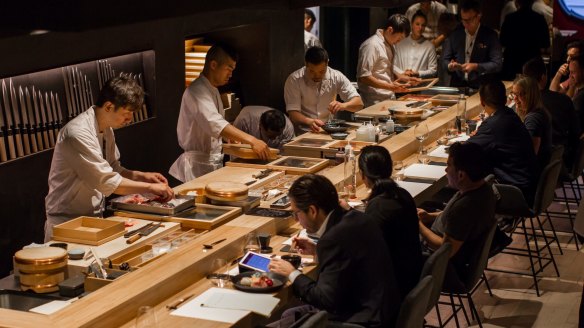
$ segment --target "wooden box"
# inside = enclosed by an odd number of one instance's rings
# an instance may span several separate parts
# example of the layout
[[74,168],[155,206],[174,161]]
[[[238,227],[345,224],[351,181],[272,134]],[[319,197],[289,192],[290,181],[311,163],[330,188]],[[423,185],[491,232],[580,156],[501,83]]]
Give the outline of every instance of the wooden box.
[[246,159],[238,158],[229,161],[225,163],[226,166],[239,167],[248,168],[261,169],[265,169],[269,167],[267,166],[272,160],[265,161],[258,159]]
[[206,204],[196,204],[195,208],[189,211],[180,214],[180,216],[165,218],[164,221],[178,222],[183,227],[198,229],[211,230],[233,219],[241,214],[242,209],[238,207],[218,206]]
[[317,158],[323,158],[323,149],[336,140],[328,139],[306,138],[299,138],[288,143],[284,145],[284,153],[289,156],[297,156]]
[[[254,152],[249,144],[223,144],[223,150],[224,154],[228,154],[229,155],[234,156],[245,159],[258,159],[258,155]],[[278,159],[279,150],[277,149],[270,148],[271,159]]]
[[92,217],[87,217],[83,216],[66,222],[53,227],[53,239],[68,242],[91,245],[100,245],[116,238],[124,234],[124,223],[122,222]]
[[285,156],[281,158],[268,164],[268,168],[271,168],[277,170],[283,170],[286,174],[290,174],[301,175],[309,173],[315,173],[323,169],[329,165],[329,160],[325,159],[317,158],[312,158],[289,156]]
[[[84,283],[84,288],[85,292],[92,292],[112,283],[114,280],[109,279],[97,278],[94,273],[92,273],[86,277]],[[107,269],[105,269],[108,274],[116,273],[122,275],[129,273],[130,272],[111,269],[105,268]]]

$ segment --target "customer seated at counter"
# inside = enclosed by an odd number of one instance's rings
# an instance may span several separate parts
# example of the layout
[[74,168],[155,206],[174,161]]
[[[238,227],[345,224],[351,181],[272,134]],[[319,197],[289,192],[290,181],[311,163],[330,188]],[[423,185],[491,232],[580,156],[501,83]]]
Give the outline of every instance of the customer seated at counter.
[[356,210],[346,211],[339,206],[338,194],[332,183],[324,176],[309,174],[301,177],[294,182],[289,191],[294,218],[310,233],[316,235],[320,238],[317,244],[305,238],[295,238],[300,253],[315,255],[319,265],[319,274],[316,281],[296,270],[290,263],[280,259],[273,259],[269,265],[270,271],[289,277],[295,294],[309,306],[299,308],[298,312],[317,309],[328,311],[330,320],[346,322],[371,327],[392,327],[400,307],[400,298],[395,279],[393,266],[381,231],[375,222]]
[[[348,79],[339,71],[333,69],[328,66],[329,58],[327,51],[319,47],[311,47],[305,53],[305,66],[290,74],[285,83],[284,90],[284,97],[286,105],[286,110],[291,120],[295,125],[297,134],[310,131],[318,132],[328,119],[340,111],[346,111],[355,112],[363,108],[363,103],[359,94]],[[343,102],[336,101],[339,95]]]
[[486,160],[499,183],[514,185],[520,189],[528,203],[532,204],[535,194],[535,188],[537,184],[537,163],[530,134],[521,120],[513,110],[506,106],[506,92],[504,84],[499,79],[485,78],[479,87],[480,102],[488,116],[479,127],[475,135],[469,138],[469,142],[480,145],[486,153]]
[[[361,151],[358,163],[364,185],[372,191],[368,198],[365,213],[372,220],[377,223],[382,232],[392,260],[394,267],[400,269],[395,271],[396,278],[402,300],[413,289],[418,282],[423,262],[422,253],[419,240],[418,220],[415,201],[407,191],[399,186],[391,179],[392,167],[392,159],[388,150],[380,146],[366,146]],[[350,209],[346,203],[340,203],[346,209]]]
[[450,186],[458,190],[442,212],[429,213],[422,209],[418,209],[419,225],[421,235],[424,243],[429,251],[432,252],[439,248],[442,244],[448,242],[452,245],[449,266],[444,284],[446,290],[452,290],[459,280],[464,280],[470,272],[467,272],[468,264],[484,236],[495,223],[495,214],[496,198],[492,189],[484,180],[488,172],[488,168],[485,154],[479,145],[467,142],[457,142],[450,147],[446,170],[449,187]]
[[233,124],[236,128],[257,138],[265,142],[269,147],[282,150],[284,144],[288,143],[295,137],[293,125],[289,118],[280,111],[269,107],[261,106],[245,106],[235,120]]
[[45,201],[47,219],[45,225],[45,243],[51,239],[53,226],[64,222],[79,216],[101,216],[104,209],[105,197],[114,194],[150,193],[156,195],[163,201],[171,200],[174,194],[163,175],[159,173],[135,171],[124,168],[119,161],[120,155],[116,144],[113,130],[128,124],[132,121],[134,111],[142,109],[144,92],[134,79],[122,76],[108,80],[100,92],[96,104],[67,123],[59,133],[54,150],[48,181],[49,191]]

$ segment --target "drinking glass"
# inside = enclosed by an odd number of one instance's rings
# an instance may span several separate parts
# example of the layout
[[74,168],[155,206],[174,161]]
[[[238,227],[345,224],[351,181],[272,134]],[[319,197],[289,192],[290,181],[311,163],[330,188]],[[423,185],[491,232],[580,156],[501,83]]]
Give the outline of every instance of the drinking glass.
[[418,155],[418,162],[422,164],[428,164],[430,161],[429,154],[428,156],[427,151],[428,150],[422,149]]
[[393,179],[396,181],[402,181],[405,175],[404,171],[405,167],[404,166],[403,161],[394,161],[393,164]]
[[158,326],[156,315],[154,309],[150,306],[142,306],[138,309],[134,327],[139,328],[153,328]]
[[245,243],[243,251],[244,251],[244,254],[248,252],[249,251],[255,252],[259,252],[260,248],[260,246],[257,237],[255,233],[250,233],[246,235]]
[[420,153],[423,149],[423,142],[428,136],[429,132],[427,124],[422,122],[423,123],[418,123],[414,128],[414,134],[415,138],[419,141],[420,145],[419,149]]
[[213,260],[212,265],[212,270],[211,279],[213,283],[218,287],[222,288],[226,286],[229,280],[229,277],[227,261],[224,259],[219,258]]

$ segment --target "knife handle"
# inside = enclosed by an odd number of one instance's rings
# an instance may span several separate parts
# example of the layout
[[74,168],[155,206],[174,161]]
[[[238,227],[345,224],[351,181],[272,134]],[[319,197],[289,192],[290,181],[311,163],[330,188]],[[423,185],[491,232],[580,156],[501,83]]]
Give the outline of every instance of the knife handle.
[[139,234],[135,234],[137,235],[132,236],[126,240],[127,245],[128,244],[131,244],[135,242],[136,241],[141,238],[141,235]]
[[6,162],[7,160],[7,156],[6,147],[4,141],[4,136],[0,130],[0,162]]

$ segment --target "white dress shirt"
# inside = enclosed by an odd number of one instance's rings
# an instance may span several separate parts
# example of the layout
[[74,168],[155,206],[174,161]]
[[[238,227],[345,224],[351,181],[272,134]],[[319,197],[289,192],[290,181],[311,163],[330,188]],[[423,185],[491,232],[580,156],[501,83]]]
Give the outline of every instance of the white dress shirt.
[[[424,13],[427,18],[427,25],[423,33],[423,36],[428,39],[431,40],[438,36],[438,24],[439,18],[441,14],[447,12],[447,7],[440,3],[436,1],[432,1],[430,10],[428,13]],[[413,15],[420,9],[420,3],[416,3],[409,7],[405,15],[411,23]]]
[[322,47],[322,45],[318,37],[315,35],[305,30],[304,31],[304,47],[305,53],[307,49],[314,46],[323,48]]
[[411,35],[401,41],[396,46],[396,51],[394,63],[394,71],[401,74],[408,69],[418,72],[421,78],[427,78],[436,76],[437,70],[437,58],[434,45],[422,36],[419,40],[412,40]]
[[186,90],[183,94],[177,127],[177,134],[179,145],[184,151],[173,164],[169,171],[170,174],[182,182],[186,182],[217,169],[222,166],[222,140],[220,134],[229,123],[224,118],[224,108],[217,88],[213,86],[202,73]]
[[[328,67],[325,76],[321,82],[315,82],[306,75],[306,66],[290,74],[285,83],[284,90],[284,95],[287,112],[295,111],[299,111],[304,115],[311,118],[317,118],[324,121],[328,120],[330,113],[327,106],[339,95],[344,102],[360,95],[349,80],[340,72]],[[303,125],[296,127],[298,133],[305,131],[310,131],[310,127]]]
[[378,29],[375,34],[370,37],[362,43],[359,49],[359,55],[357,69],[358,88],[366,108],[380,101],[396,98],[394,92],[386,89],[375,88],[359,81],[360,77],[372,76],[380,81],[393,82],[393,67],[394,47],[385,42],[383,35],[383,30]]
[[101,216],[104,208],[104,197],[111,195],[118,187],[122,180],[120,173],[124,170],[119,161],[119,153],[112,128],[107,128],[103,133],[99,133],[98,125],[93,107],[68,122],[58,135],[54,150],[48,181],[49,191],[45,201],[47,220],[45,226],[45,242],[51,239],[53,225],[59,224],[79,216]]

